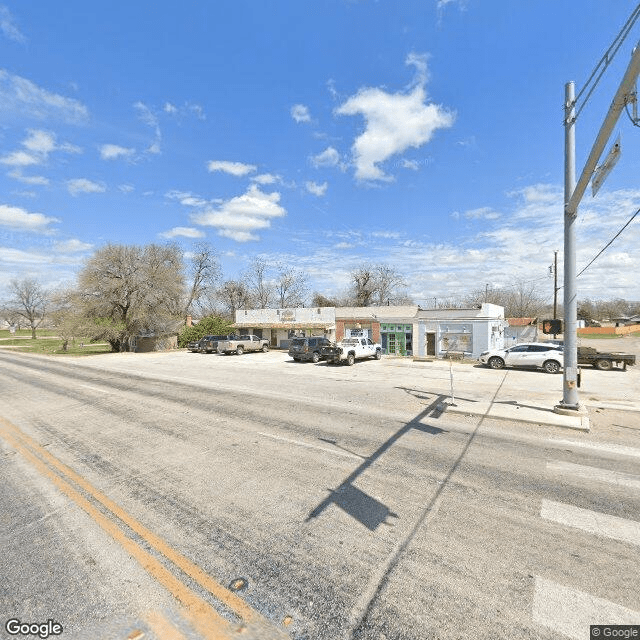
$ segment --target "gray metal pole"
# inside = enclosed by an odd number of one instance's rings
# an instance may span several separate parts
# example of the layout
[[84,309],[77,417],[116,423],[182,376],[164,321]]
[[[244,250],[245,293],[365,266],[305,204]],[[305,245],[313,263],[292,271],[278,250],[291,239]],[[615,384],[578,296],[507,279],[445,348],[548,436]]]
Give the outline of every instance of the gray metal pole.
[[568,205],[574,193],[576,184],[575,167],[575,82],[570,82],[565,85],[565,170],[564,201],[565,205],[564,216],[564,357],[563,380],[563,397],[561,408],[579,410],[577,383],[577,319],[575,226],[577,215],[577,206],[571,209]]
[[[557,319],[557,293],[558,291],[557,280],[558,253],[557,249],[554,253],[554,307],[553,316],[554,320]],[[556,337],[554,334],[554,338]]]

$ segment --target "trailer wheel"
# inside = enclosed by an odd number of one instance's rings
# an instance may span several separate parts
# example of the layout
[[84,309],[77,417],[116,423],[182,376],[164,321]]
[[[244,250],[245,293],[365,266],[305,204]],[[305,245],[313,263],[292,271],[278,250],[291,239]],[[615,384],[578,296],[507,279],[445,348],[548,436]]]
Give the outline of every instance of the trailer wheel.
[[610,360],[602,359],[598,359],[595,363],[595,367],[599,370],[610,370],[612,367],[612,363]]

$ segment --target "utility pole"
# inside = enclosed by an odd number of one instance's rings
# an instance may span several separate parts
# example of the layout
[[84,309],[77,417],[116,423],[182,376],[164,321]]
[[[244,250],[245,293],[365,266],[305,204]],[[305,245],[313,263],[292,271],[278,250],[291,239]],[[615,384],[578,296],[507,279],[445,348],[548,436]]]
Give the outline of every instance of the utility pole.
[[624,107],[628,104],[634,102],[636,97],[635,84],[640,71],[640,47],[635,48],[629,64],[599,131],[581,175],[576,184],[575,169],[575,135],[576,107],[574,82],[570,82],[565,85],[565,174],[564,197],[564,357],[563,380],[563,400],[554,410],[561,412],[576,412],[585,410],[579,405],[577,385],[578,374],[577,359],[577,303],[575,226],[579,205],[589,182],[594,174],[599,159]]
[[[554,253],[554,300],[553,319],[556,320],[557,318],[557,298],[558,288],[557,284],[558,278],[557,274],[558,258],[558,252],[557,249]],[[557,334],[554,334],[554,339],[557,339]]]

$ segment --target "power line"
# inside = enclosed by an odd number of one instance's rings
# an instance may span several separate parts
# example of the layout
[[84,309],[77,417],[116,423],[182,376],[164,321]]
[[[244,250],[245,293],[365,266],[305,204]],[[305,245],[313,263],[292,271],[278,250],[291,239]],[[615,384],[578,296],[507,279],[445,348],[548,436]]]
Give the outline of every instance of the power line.
[[577,275],[576,278],[586,271],[593,263],[616,239],[633,220],[640,212],[639,208],[631,217],[627,222],[619,231],[603,248]]
[[640,15],[640,5],[637,5],[616,37],[613,42],[595,67],[587,81],[583,87],[578,93],[574,100],[575,106],[586,91],[590,84],[592,84],[585,97],[583,102],[577,109],[573,120],[576,121],[599,82],[602,76],[613,59],[635,23]]

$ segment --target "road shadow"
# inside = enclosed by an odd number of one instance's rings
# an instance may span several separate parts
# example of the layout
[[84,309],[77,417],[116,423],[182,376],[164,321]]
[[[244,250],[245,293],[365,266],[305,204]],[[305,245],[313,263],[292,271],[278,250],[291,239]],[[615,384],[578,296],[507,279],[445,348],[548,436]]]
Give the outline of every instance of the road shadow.
[[[415,430],[430,435],[437,435],[447,431],[438,427],[422,424],[422,420],[427,417],[438,418],[442,412],[441,408],[447,397],[439,394],[424,410],[390,437],[370,456],[363,458],[363,462],[335,489],[327,489],[329,495],[307,515],[306,522],[319,516],[328,507],[333,504],[355,519],[371,531],[375,531],[381,524],[390,524],[388,518],[398,518],[398,515],[391,511],[390,508],[353,485],[356,480],[401,438],[410,431]],[[329,440],[324,440],[335,445],[336,443]]]

